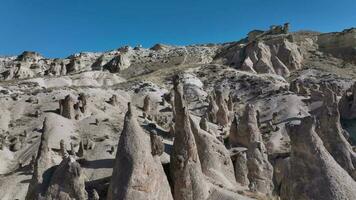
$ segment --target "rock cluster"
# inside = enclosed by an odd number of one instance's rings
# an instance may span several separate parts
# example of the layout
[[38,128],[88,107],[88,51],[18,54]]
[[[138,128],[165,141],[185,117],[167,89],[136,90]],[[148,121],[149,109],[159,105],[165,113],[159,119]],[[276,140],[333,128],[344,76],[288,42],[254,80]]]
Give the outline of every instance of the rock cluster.
[[291,138],[291,154],[289,163],[290,169],[286,178],[282,186],[281,199],[323,199],[327,200],[356,199],[356,183],[342,167],[337,163],[324,146],[322,141],[315,130],[315,119],[312,117],[306,117],[301,120],[300,126],[291,124],[286,127]]
[[67,95],[64,99],[59,100],[59,114],[66,118],[71,119],[79,119],[79,115],[80,116],[86,113],[88,105],[87,104],[87,98],[88,98],[84,93],[80,93],[78,97],[78,101],[76,103],[74,99],[71,95]]

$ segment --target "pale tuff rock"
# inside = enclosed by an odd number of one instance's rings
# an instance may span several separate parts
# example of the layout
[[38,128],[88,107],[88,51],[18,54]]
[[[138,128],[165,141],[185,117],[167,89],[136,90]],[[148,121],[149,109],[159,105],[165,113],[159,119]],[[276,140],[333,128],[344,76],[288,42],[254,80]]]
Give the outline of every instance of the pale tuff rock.
[[346,91],[340,100],[339,105],[339,107],[341,118],[346,119],[352,119],[356,118],[356,84],[354,83],[352,87]]
[[276,192],[279,194],[280,194],[282,185],[283,184],[287,181],[288,177],[288,172],[290,169],[289,157],[285,158],[279,158],[275,160],[273,165],[274,169],[273,175],[274,179],[274,183]]
[[59,59],[55,59],[50,65],[49,69],[46,71],[45,72],[46,75],[58,76],[62,76],[66,75],[67,71],[65,62]]
[[227,125],[229,122],[229,111],[224,98],[221,91],[216,91],[216,102],[218,106],[218,110],[216,114],[217,122],[218,125],[223,126],[227,126]]
[[115,106],[119,105],[118,98],[116,94],[115,94],[110,98],[108,103],[114,106]]
[[82,157],[84,156],[84,146],[82,140],[81,142],[80,140],[79,145],[78,151],[76,155],[81,158]]
[[[257,115],[253,105],[247,104],[244,112],[239,122],[238,122],[236,115],[231,126],[229,140],[230,145],[235,146],[243,146],[248,148],[247,153],[247,164],[248,172],[249,186],[252,191],[256,191],[262,194],[269,196],[272,194],[273,188],[273,184],[272,180],[273,174],[273,167],[269,162],[265,147],[263,143],[261,133],[258,126]],[[244,166],[240,166],[240,174],[242,174],[242,180],[243,178],[244,171]]]
[[172,122],[170,125],[169,133],[172,138],[175,134],[175,126]]
[[234,103],[232,94],[230,94],[228,99],[227,104],[228,110],[232,112],[233,110],[234,112]]
[[207,97],[209,98],[209,102],[208,109],[207,109],[209,121],[213,123],[217,123],[217,113],[219,109],[219,108],[214,99],[212,96]]
[[92,196],[90,200],[100,200],[100,197],[98,193],[95,189],[93,189]]
[[199,123],[199,127],[203,130],[207,132],[209,132],[209,127],[207,119],[205,115],[203,116],[202,116]]
[[68,156],[68,152],[67,152],[64,140],[62,140],[64,139],[60,140],[60,153],[63,159]]
[[254,65],[252,61],[249,56],[247,56],[240,67],[241,70],[244,71],[245,71],[253,73],[258,73],[254,70],[253,65]]
[[129,57],[125,54],[119,54],[106,64],[103,67],[103,68],[108,70],[112,73],[116,73],[129,67],[131,64]]
[[149,95],[146,95],[143,102],[143,113],[144,111],[147,115],[150,111],[151,109],[151,100]]
[[26,196],[26,200],[30,200],[39,199],[43,197],[44,197],[47,187],[48,187],[52,172],[50,168],[54,166],[55,164],[52,159],[52,156],[51,151],[48,146],[48,136],[49,132],[47,124],[47,119],[45,119],[43,123],[42,133],[40,143],[39,149],[34,164],[34,172],[32,178],[30,182],[29,188]]
[[277,57],[272,57],[271,60],[275,70],[276,74],[280,75],[284,77],[288,77],[290,75],[290,71],[289,70],[283,62]]
[[247,161],[246,152],[242,151],[238,152],[237,152],[233,160],[234,164],[235,176],[236,181],[243,186],[247,186],[249,185],[248,174]]
[[[290,75],[290,71],[299,70],[302,66],[303,56],[301,52],[300,47],[295,43],[290,41],[291,39],[286,35],[278,35],[278,34],[274,37],[270,37],[262,32],[263,33],[256,33],[257,35],[261,34],[258,39],[252,39],[247,43],[242,45],[240,44],[233,44],[219,55],[226,59],[227,63],[234,66],[238,69],[254,73],[268,73],[277,74],[286,77]],[[255,36],[251,36],[251,37],[255,38]]]
[[306,117],[301,120],[301,125],[297,125],[287,124],[287,130],[291,139],[291,145],[290,168],[286,182],[282,184],[281,198],[286,200],[311,199],[336,200],[347,199],[356,199],[356,183],[342,167],[340,167],[334,159],[328,152],[324,146],[323,143],[315,131],[315,120],[311,117]]
[[164,145],[162,137],[158,136],[156,132],[152,132],[150,135],[151,147],[151,152],[153,156],[159,156],[163,154],[164,150]]
[[176,78],[174,84],[174,101],[176,114],[175,121],[175,139],[173,145],[173,150],[171,156],[171,170],[173,183],[174,199],[185,200],[203,200],[207,199],[209,189],[202,171],[202,169],[194,136],[191,129],[189,116],[189,112],[185,104],[185,100],[183,96],[183,90],[182,85],[178,83],[178,78]]
[[256,191],[260,193],[264,194],[268,196],[271,196],[274,187],[272,182],[273,174],[273,166],[269,163],[267,154],[266,153],[266,149],[263,142],[257,141],[253,141],[249,146],[247,152],[247,163],[248,171],[249,187],[252,191]]
[[249,147],[249,146],[251,142],[262,141],[261,133],[259,128],[258,125],[257,114],[255,109],[253,105],[249,104],[247,104],[245,108],[244,112],[242,116],[239,120],[239,122],[238,123],[236,116],[234,119],[232,123],[230,131],[229,140],[230,145],[235,146],[240,146]]
[[327,88],[324,93],[325,97],[324,96],[323,106],[319,109],[317,114],[318,124],[316,131],[321,140],[322,140],[325,147],[328,151],[334,158],[340,166],[344,168],[350,175],[356,181],[356,153],[352,150],[352,146],[347,141],[343,134],[343,130],[340,123],[340,115],[338,109],[338,105],[336,96],[334,92]]
[[87,109],[87,105],[88,107],[87,102],[88,96],[83,93],[80,93],[78,97],[78,102],[79,108],[81,112],[81,113],[85,113]]
[[194,139],[195,139],[199,157],[201,163],[202,171],[203,173],[217,184],[224,186],[224,187],[232,189],[236,187],[236,181],[234,175],[234,168],[231,160],[229,151],[226,148],[223,143],[219,141],[216,137],[205,131],[199,128],[199,125],[191,118],[191,128],[194,135]]
[[166,200],[173,199],[171,193],[167,179],[160,162],[155,160],[150,151],[151,148],[149,136],[145,134],[136,119],[136,116],[130,104],[128,106],[128,110],[125,117],[124,126],[120,138],[110,185],[107,197],[108,200],[118,199],[133,200],[144,200],[149,199],[154,200],[159,199]]
[[252,43],[246,47],[246,55],[251,58],[251,59],[254,64],[253,69],[258,73],[275,73],[271,60],[271,52],[269,46],[268,46],[262,42],[254,42]]
[[74,119],[75,115],[74,106],[74,99],[70,96],[72,95],[67,95],[64,99],[59,101],[59,114],[69,119]]
[[85,189],[84,176],[80,164],[74,160],[71,156],[67,156],[69,157],[63,159],[53,174],[51,181],[46,194],[46,200],[68,200],[70,199],[85,200],[89,198]]

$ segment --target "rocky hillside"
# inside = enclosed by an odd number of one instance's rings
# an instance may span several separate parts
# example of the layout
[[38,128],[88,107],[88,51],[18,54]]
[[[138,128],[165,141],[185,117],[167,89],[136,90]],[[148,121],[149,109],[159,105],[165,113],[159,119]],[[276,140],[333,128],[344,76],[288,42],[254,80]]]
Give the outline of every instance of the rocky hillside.
[[356,199],[356,119],[356,29],[350,29],[335,33],[321,33],[309,31],[289,32],[289,24],[283,26],[273,26],[267,31],[255,30],[250,32],[246,38],[231,43],[182,46],[158,44],[149,49],[138,47],[125,47],[102,53],[85,52],[72,55],[67,58],[48,59],[35,52],[27,51],[18,56],[0,58],[0,111],[0,200],[29,199],[77,199],[170,200],[228,200],[232,199],[333,200]]

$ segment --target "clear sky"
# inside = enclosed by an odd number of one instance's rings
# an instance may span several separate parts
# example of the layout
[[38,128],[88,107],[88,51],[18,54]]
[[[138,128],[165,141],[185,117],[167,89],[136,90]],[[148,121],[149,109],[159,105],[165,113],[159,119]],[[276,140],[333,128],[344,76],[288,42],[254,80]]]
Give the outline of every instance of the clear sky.
[[241,39],[252,29],[266,29],[273,24],[280,24],[290,21],[292,30],[309,29],[323,32],[338,31],[351,27],[356,27],[356,0],[213,0],[95,0],[0,0],[0,55],[16,55],[25,50],[31,50],[36,51],[47,57],[66,57],[73,53],[83,51],[104,51],[117,48],[124,45],[134,46],[138,44],[149,47],[156,43],[162,43],[178,45],[201,43],[234,41]]

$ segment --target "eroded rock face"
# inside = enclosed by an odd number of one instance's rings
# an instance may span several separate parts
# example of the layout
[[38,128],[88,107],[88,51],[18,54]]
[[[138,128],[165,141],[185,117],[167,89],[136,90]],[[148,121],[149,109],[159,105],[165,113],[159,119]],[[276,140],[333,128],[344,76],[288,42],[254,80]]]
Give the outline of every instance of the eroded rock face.
[[256,141],[262,141],[261,134],[260,130],[258,126],[257,115],[256,111],[253,105],[249,104],[245,106],[245,108],[244,112],[238,123],[236,116],[234,119],[231,126],[230,130],[229,141],[230,145],[235,146],[240,146],[249,147],[250,143]]
[[247,69],[252,72],[256,71],[258,73],[274,73],[283,76],[289,76],[290,70],[295,70],[301,68],[302,55],[295,44],[290,42],[286,39],[279,41],[254,42],[247,46],[245,50],[246,57],[242,63],[241,69]]
[[116,73],[127,68],[131,65],[130,60],[125,54],[119,54],[110,61],[105,65],[104,64],[103,68],[108,70],[112,73]]
[[217,113],[219,109],[219,108],[214,99],[212,96],[209,96],[209,103],[207,111],[208,113],[208,117],[210,122],[215,123],[217,122]]
[[128,110],[125,116],[124,127],[119,140],[118,148],[115,160],[115,164],[107,197],[110,200],[118,199],[135,200],[144,200],[149,199],[153,200],[158,199],[166,200],[173,199],[166,176],[160,163],[159,159],[154,159],[151,153],[150,137],[145,134],[139,125],[136,119],[136,116],[130,104],[128,106]]
[[272,181],[273,175],[273,166],[269,163],[267,154],[266,149],[263,142],[258,141],[250,143],[247,152],[247,164],[248,172],[249,186],[250,190],[258,192],[271,197],[274,186]]
[[118,100],[117,95],[113,95],[109,100],[109,102],[108,103],[114,106],[120,105],[119,104]]
[[60,115],[69,119],[74,119],[75,115],[74,106],[74,99],[69,95],[68,94],[65,98],[65,99],[59,101],[59,111]]
[[162,137],[158,136],[157,133],[152,133],[150,134],[151,148],[151,152],[153,156],[159,156],[163,154],[164,150],[164,145]]
[[224,144],[211,134],[207,132],[202,129],[200,129],[198,123],[191,119],[190,121],[193,134],[195,139],[199,157],[200,163],[201,161],[202,172],[213,181],[214,184],[218,184],[228,188],[232,189],[236,187],[236,181],[234,177],[234,168],[230,156],[229,151],[225,148]]
[[69,156],[64,158],[53,174],[49,187],[46,193],[46,200],[62,200],[73,199],[84,200],[88,199],[88,195],[85,189],[84,176],[80,164],[76,162],[74,158]]
[[145,113],[149,113],[151,109],[151,100],[149,96],[147,95],[144,99],[143,106],[143,110]]
[[352,199],[356,199],[356,183],[349,175],[334,159],[325,148],[322,141],[317,134],[315,130],[315,121],[313,117],[306,117],[301,120],[301,125],[296,125],[290,124],[286,126],[291,139],[291,145],[290,168],[286,182],[282,184],[281,199],[294,199],[322,199],[329,200]]
[[217,120],[217,124],[221,126],[227,126],[227,125],[229,122],[229,111],[225,100],[223,96],[221,91],[216,91],[216,101],[218,108],[218,110],[216,114]]
[[248,172],[247,163],[247,159],[246,152],[238,152],[235,156],[234,167],[235,171],[235,175],[236,181],[242,185],[243,186],[247,186],[249,185]]
[[53,171],[53,169],[51,169],[55,164],[53,160],[52,161],[52,156],[51,151],[48,146],[48,136],[49,132],[47,124],[47,120],[45,119],[43,123],[42,133],[41,137],[40,144],[36,159],[35,158],[34,165],[34,173],[30,182],[29,188],[27,193],[26,196],[26,200],[29,200],[40,199],[44,197],[50,181]]
[[340,123],[340,115],[338,109],[337,97],[333,91],[327,88],[324,91],[324,95],[323,106],[319,109],[317,114],[318,124],[316,128],[316,132],[323,142],[324,146],[337,162],[337,163],[347,171],[354,180],[356,180],[356,153],[352,149],[352,147],[344,136],[343,134],[343,130]]
[[356,117],[356,85],[355,83],[352,87],[345,92],[340,100],[339,105],[339,107],[341,118],[346,119],[355,119]]
[[173,184],[173,193],[174,199],[185,200],[202,200],[207,199],[209,189],[202,171],[195,139],[190,125],[189,112],[184,101],[182,85],[178,82],[179,78],[176,78],[174,88],[174,100],[176,116],[175,117],[175,139],[173,145],[173,151],[171,155],[171,169]]

